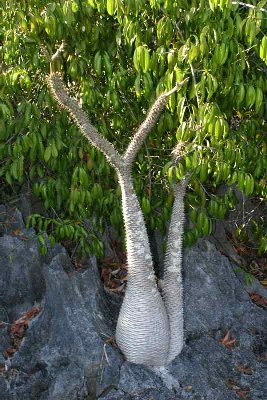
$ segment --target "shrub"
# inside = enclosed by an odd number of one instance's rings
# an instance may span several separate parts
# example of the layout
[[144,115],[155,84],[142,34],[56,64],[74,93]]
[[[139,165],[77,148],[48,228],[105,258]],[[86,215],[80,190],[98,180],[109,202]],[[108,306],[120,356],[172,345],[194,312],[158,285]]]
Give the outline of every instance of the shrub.
[[[29,221],[41,231],[48,231],[52,240],[70,239],[79,243],[80,250],[101,255],[103,247],[96,233],[104,229],[106,222],[112,224],[122,235],[122,217],[120,209],[120,192],[115,174],[102,155],[88,144],[64,110],[59,112],[46,86],[45,78],[49,71],[49,58],[64,39],[65,45],[62,70],[70,91],[79,94],[79,101],[101,133],[121,150],[125,149],[132,131],[144,119],[144,113],[158,94],[173,87],[176,81],[190,76],[190,83],[170,97],[168,106],[140,152],[134,168],[135,185],[149,229],[162,229],[169,218],[173,194],[168,185],[168,179],[181,179],[188,171],[192,172],[190,187],[185,200],[190,222],[184,236],[185,244],[192,244],[197,238],[211,233],[213,219],[223,219],[235,200],[230,187],[234,184],[248,196],[266,200],[267,139],[265,122],[267,81],[266,77],[267,47],[265,1],[251,1],[252,7],[244,7],[230,0],[189,1],[179,0],[113,0],[61,1],[55,2],[24,0],[15,3],[4,1],[1,40],[1,68],[0,177],[3,191],[16,192],[25,181],[29,181],[35,195],[43,201],[50,217],[32,216]],[[170,151],[179,139],[188,143],[186,154],[177,167],[170,165]],[[259,225],[261,252],[266,250],[267,236],[264,226]],[[88,217],[93,227],[89,237],[82,223]],[[223,196],[217,195],[217,188],[224,183],[230,188]]]

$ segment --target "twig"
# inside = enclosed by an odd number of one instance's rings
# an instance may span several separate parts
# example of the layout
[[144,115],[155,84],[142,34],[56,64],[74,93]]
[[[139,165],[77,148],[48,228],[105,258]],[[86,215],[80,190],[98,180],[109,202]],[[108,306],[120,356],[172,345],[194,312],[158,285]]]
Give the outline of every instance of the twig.
[[59,216],[56,211],[52,206],[51,208],[57,218],[63,223],[63,221]]
[[232,1],[233,6],[234,5],[238,5],[246,7],[260,11],[265,12],[267,12],[267,9],[262,8],[258,8],[257,6],[249,4],[242,2],[236,1]]
[[118,91],[120,95],[127,107],[130,112],[131,115],[134,122],[137,123],[138,121],[138,120],[130,104],[129,103],[129,102],[123,93],[123,92],[119,91],[121,90]]
[[56,52],[56,53],[53,54],[51,58],[51,62],[55,61],[58,57],[59,59],[59,57],[64,50],[65,44],[63,40],[60,46]]
[[71,255],[71,261],[73,261],[73,259],[76,253],[77,249],[79,245],[79,242],[77,242],[73,251]]
[[13,324],[2,321],[0,321],[0,327],[2,325],[6,325],[10,326]]
[[149,170],[148,175],[149,183],[148,190],[149,200],[151,200],[152,192],[152,181],[151,164],[151,160],[149,152],[148,147],[145,142],[145,147],[147,155],[147,158]]
[[110,364],[107,354],[106,349],[106,343],[104,343],[103,351],[107,362],[108,364],[109,366]]
[[[193,82],[196,88],[196,78],[194,68],[192,64],[193,63],[189,63],[190,68],[193,81]],[[176,27],[179,33],[182,40],[183,44],[185,44],[185,40],[183,34],[180,29],[178,23],[176,23]],[[198,106],[200,105],[200,101],[199,97],[197,93],[197,90],[196,92],[196,97]]]

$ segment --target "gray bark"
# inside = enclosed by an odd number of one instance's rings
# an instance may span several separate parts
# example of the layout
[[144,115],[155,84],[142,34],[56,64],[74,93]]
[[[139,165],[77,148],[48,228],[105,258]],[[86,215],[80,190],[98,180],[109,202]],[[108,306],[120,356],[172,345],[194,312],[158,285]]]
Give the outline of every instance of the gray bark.
[[120,177],[120,182],[122,190],[122,204],[126,233],[128,265],[128,282],[125,296],[118,319],[116,333],[116,341],[126,358],[132,362],[153,365],[161,365],[166,364],[169,344],[169,323],[164,304],[157,287],[153,266],[149,243],[144,220],[140,206],[132,185],[130,174],[125,174],[124,177]]
[[183,346],[184,327],[183,308],[183,288],[181,268],[182,268],[182,240],[184,220],[184,196],[187,182],[184,180],[177,184],[174,189],[175,197],[169,229],[168,236],[167,249],[164,261],[164,273],[162,285],[163,298],[169,320],[170,342],[169,346],[167,363],[171,362],[181,351]]
[[174,89],[162,94],[153,104],[145,120],[136,132],[123,156],[118,153],[111,143],[101,136],[80,107],[77,101],[69,96],[59,73],[51,73],[48,79],[49,86],[56,101],[70,113],[86,138],[97,148],[101,150],[109,162],[117,171],[122,192],[122,209],[126,232],[127,252],[129,274],[126,292],[117,323],[116,336],[117,343],[128,361],[157,366],[164,365],[175,357],[181,351],[183,339],[182,290],[182,282],[180,277],[182,224],[183,220],[183,197],[184,189],[180,194],[180,185],[176,190],[176,199],[170,235],[171,240],[167,251],[164,282],[164,302],[157,287],[148,237],[142,212],[134,190],[131,175],[131,167],[137,152],[166,104],[168,96],[185,83],[187,79],[176,85]]

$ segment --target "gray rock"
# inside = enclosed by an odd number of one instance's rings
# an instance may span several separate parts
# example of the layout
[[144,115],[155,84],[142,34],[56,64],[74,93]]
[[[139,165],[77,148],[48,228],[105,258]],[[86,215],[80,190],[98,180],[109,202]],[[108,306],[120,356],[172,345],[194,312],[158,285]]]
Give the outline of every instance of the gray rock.
[[120,372],[120,376],[119,389],[128,394],[133,395],[140,395],[144,392],[149,390],[156,389],[159,393],[162,387],[162,382],[158,376],[150,369],[144,366],[136,365],[131,363],[125,362],[122,367]]
[[19,210],[10,208],[3,205],[0,205],[0,236],[4,234],[10,234],[17,229],[18,229],[22,231],[25,229],[25,226],[22,215]]
[[123,391],[114,389],[109,390],[107,393],[100,396],[99,399],[104,400],[119,400],[123,399],[127,400],[131,400],[133,398],[129,395],[126,395]]
[[227,380],[232,377],[232,365],[230,360],[229,353],[222,344],[218,343],[214,338],[206,336],[205,337],[190,341],[189,345],[185,346],[181,355],[168,368],[170,373],[174,376],[179,376],[180,386],[185,389],[189,387],[193,393],[197,393],[206,399],[214,400],[221,399],[234,399],[235,397],[227,388],[225,384]]
[[[0,386],[1,400],[28,400],[32,399],[49,400],[92,400],[98,398],[104,400],[232,400],[237,399],[235,389],[227,384],[232,380],[241,388],[250,388],[250,400],[263,400],[266,392],[263,357],[265,351],[264,336],[266,317],[263,310],[252,304],[242,284],[233,271],[234,266],[208,242],[201,241],[191,249],[184,251],[184,307],[186,334],[186,341],[183,351],[167,369],[150,368],[125,362],[119,351],[106,343],[106,339],[113,335],[121,300],[117,295],[105,293],[100,279],[95,258],[89,260],[87,269],[83,272],[73,270],[69,257],[62,246],[56,245],[53,249],[49,248],[47,256],[41,256],[38,251],[39,244],[35,234],[21,226],[27,239],[9,236],[6,229],[0,239],[0,320],[7,322],[0,329],[0,350],[4,351],[12,342],[9,336],[9,322],[18,317],[37,303],[41,305],[41,313],[31,321],[17,352],[8,360],[0,357]],[[228,349],[220,342],[229,329],[237,340],[233,349]],[[250,375],[243,372],[239,365],[249,367]],[[9,368],[2,369],[5,362]],[[20,218],[16,212],[19,225]]]
[[1,399],[6,400],[13,400],[13,398],[10,392],[7,384],[4,378],[0,376],[0,389]]
[[185,328],[188,336],[196,335],[213,330],[223,329],[224,330],[229,329],[236,320],[244,319],[243,315],[247,313],[253,307],[249,298],[243,288],[241,283],[236,278],[231,264],[228,259],[220,254],[210,242],[204,241],[199,241],[199,244],[185,251],[184,258],[184,280]]
[[43,269],[46,285],[46,291],[41,314],[32,322],[26,336],[21,345],[20,349],[13,358],[12,366],[26,372],[32,369],[38,369],[37,361],[42,363],[43,369],[52,383],[49,387],[45,399],[68,399],[76,398],[81,391],[87,393],[86,386],[91,387],[95,385],[95,395],[99,394],[108,386],[117,382],[119,378],[119,368],[122,361],[119,353],[106,345],[96,327],[100,326],[98,321],[103,319],[95,300],[97,288],[99,286],[96,263],[92,264],[84,273],[74,273],[71,277],[63,270],[64,259],[61,253],[54,257],[49,265]]
[[24,182],[26,183],[22,185],[21,190],[17,194],[16,198],[12,199],[12,207],[19,209],[24,220],[25,222],[29,216],[33,214],[40,214],[40,215],[49,217],[48,213],[46,209],[42,200],[37,198],[32,191],[31,184],[30,182]]
[[28,309],[32,308],[34,304],[42,299],[45,291],[45,284],[41,268],[42,262],[42,258],[38,251],[38,239],[35,237],[30,237],[26,240],[21,240],[19,237],[6,236],[0,237],[0,263],[1,267],[0,272],[0,303],[8,312],[10,320],[17,319],[20,314]]
[[[9,347],[10,347],[11,343],[9,332],[9,326],[5,325],[1,325],[3,326],[0,326],[0,351],[1,353],[4,351]],[[1,354],[0,355],[0,365],[2,360],[3,362],[3,359],[1,359]]]

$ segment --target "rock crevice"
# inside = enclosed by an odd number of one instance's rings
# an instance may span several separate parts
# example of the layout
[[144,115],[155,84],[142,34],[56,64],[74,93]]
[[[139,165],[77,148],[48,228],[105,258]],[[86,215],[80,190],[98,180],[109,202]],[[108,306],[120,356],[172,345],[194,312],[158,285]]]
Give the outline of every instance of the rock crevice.
[[[38,253],[38,241],[34,231],[25,229],[20,213],[16,210],[12,215],[14,224],[9,231],[7,223],[0,237],[0,318],[3,322],[0,327],[0,386],[1,400],[28,400],[32,399],[51,400],[101,399],[106,400],[175,400],[179,399],[206,400],[236,400],[238,389],[246,391],[248,399],[255,400],[264,399],[266,391],[263,369],[265,348],[263,337],[266,320],[264,311],[252,303],[244,288],[234,272],[234,266],[216,250],[215,245],[203,240],[184,253],[184,298],[186,343],[182,352],[164,371],[126,362],[117,348],[111,346],[105,341],[114,334],[121,299],[104,291],[99,276],[97,264],[93,257],[88,262],[88,268],[83,272],[74,271],[64,247],[57,245],[44,256]],[[10,324],[37,304],[41,306],[41,312],[31,320],[23,339],[12,357],[7,357],[6,349],[13,345],[10,336]],[[221,342],[228,330],[236,341],[229,349]],[[21,235],[12,236],[13,226],[21,230]]]

